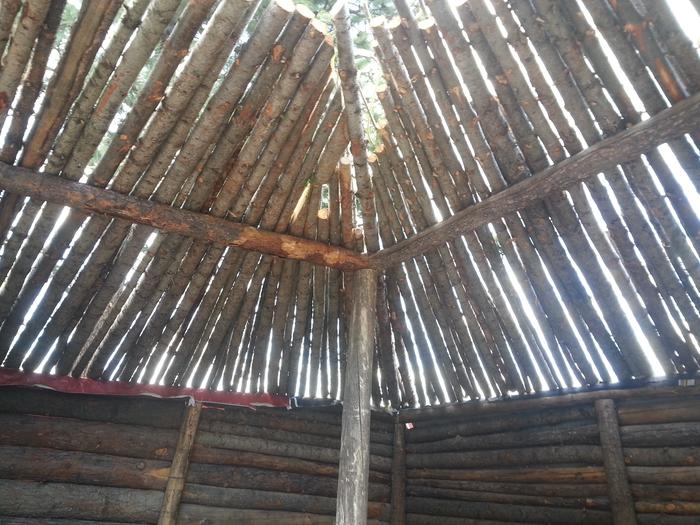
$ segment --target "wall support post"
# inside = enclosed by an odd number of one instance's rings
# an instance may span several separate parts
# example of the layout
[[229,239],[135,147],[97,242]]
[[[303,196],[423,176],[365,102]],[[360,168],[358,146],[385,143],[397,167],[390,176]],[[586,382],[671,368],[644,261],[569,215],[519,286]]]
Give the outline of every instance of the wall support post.
[[405,431],[405,423],[400,422],[396,417],[394,428],[394,435],[392,465],[392,481],[391,504],[391,525],[406,525],[405,501],[406,487],[406,470]]
[[194,441],[197,430],[203,404],[199,403],[187,406],[181,427],[178,441],[171,465],[160,514],[157,525],[175,525],[179,506],[185,482],[189,461],[189,457]]
[[613,515],[614,525],[636,525],[637,523],[633,500],[627,475],[619,429],[619,424],[615,404],[612,399],[601,399],[594,402],[597,416],[609,497]]
[[374,347],[377,274],[375,270],[358,270],[353,273],[353,281],[346,366],[344,379],[342,425],[336,515],[336,525],[365,525],[367,520],[369,464],[371,378]]

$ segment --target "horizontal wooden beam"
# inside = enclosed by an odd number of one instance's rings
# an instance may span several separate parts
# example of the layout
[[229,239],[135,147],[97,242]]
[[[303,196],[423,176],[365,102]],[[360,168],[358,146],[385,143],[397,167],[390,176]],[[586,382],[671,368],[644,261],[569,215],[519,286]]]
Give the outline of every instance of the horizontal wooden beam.
[[643,397],[666,398],[677,398],[700,395],[700,384],[695,385],[695,379],[691,379],[689,386],[679,386],[679,378],[653,382],[635,382],[628,385],[612,387],[607,386],[596,389],[585,387],[566,392],[552,391],[539,395],[523,396],[516,398],[461,402],[445,405],[402,410],[397,418],[402,422],[411,422],[450,418],[487,416],[505,413],[513,413],[530,410],[542,410],[573,405],[591,403],[599,399],[625,400]]
[[601,172],[610,170],[619,164],[634,160],[655,147],[685,134],[700,130],[700,94],[697,94],[661,112],[649,119],[598,143],[567,159],[466,209],[404,241],[377,253],[369,258],[379,267],[390,267],[438,247],[451,240],[529,206],[550,195],[560,192]]
[[315,241],[278,233],[265,231],[206,214],[189,211],[126,195],[22,168],[0,163],[0,189],[10,192],[74,208],[88,213],[106,215],[154,227],[166,232],[184,235],[200,240],[286,258],[299,260],[347,271],[371,268],[368,257],[353,251]]

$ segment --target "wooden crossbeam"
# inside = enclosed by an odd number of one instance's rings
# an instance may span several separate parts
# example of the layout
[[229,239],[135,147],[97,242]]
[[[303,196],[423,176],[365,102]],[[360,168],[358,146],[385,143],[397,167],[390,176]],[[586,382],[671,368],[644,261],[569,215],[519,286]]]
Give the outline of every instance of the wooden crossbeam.
[[342,270],[354,270],[371,268],[371,263],[367,257],[347,249],[288,235],[266,231],[213,216],[181,209],[134,197],[22,168],[0,163],[0,189],[10,192],[70,207],[89,213],[106,215],[154,227],[166,232],[181,234],[197,239],[286,258],[295,259]]
[[390,267],[438,247],[467,233],[527,207],[548,196],[560,192],[601,172],[612,169],[619,164],[631,161],[659,145],[686,134],[700,130],[700,94],[697,94],[661,112],[649,119],[600,142],[569,158],[464,210],[408,239],[369,257],[377,267]]

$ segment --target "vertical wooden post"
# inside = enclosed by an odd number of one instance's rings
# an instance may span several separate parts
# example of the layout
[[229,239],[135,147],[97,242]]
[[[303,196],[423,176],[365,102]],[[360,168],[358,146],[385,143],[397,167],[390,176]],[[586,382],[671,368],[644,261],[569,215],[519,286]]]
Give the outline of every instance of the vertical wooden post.
[[369,461],[371,379],[374,348],[376,287],[377,273],[373,270],[360,270],[353,273],[353,281],[350,323],[348,329],[348,346],[344,382],[342,424],[336,515],[336,525],[364,525],[367,520]]
[[187,407],[181,427],[178,441],[171,465],[160,514],[157,525],[175,525],[180,501],[185,482],[189,461],[189,456],[195,437],[202,408],[201,402]]
[[602,399],[595,402],[598,423],[609,496],[615,525],[636,525],[637,521],[634,507],[634,503],[629,484],[623,453],[616,408],[613,399]]
[[394,427],[394,436],[392,466],[391,518],[391,525],[405,525],[406,521],[405,504],[406,457],[405,446],[404,423],[400,422],[397,416]]

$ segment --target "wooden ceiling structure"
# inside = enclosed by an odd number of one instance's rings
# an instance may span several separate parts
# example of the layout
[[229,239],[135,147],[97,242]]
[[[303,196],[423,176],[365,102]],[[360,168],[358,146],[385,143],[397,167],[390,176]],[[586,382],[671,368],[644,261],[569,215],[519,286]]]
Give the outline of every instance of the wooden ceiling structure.
[[333,68],[335,47],[327,28],[306,9],[285,0],[149,0],[85,2],[63,41],[55,39],[65,25],[66,0],[14,0],[0,7],[0,189],[0,361],[3,367],[101,379],[339,399],[344,368],[353,270],[378,270],[372,397],[375,406],[413,407],[650,379],[653,375],[694,376],[700,365],[700,220],[695,203],[700,182],[700,59],[666,3],[647,0],[516,0],[432,1],[418,14],[403,0],[395,0],[398,17],[371,21],[377,59],[387,85],[377,92],[386,119],[376,124],[377,146],[368,155],[360,122],[361,103],[348,96],[356,78],[339,41],[339,68]]

